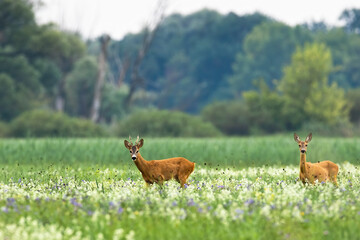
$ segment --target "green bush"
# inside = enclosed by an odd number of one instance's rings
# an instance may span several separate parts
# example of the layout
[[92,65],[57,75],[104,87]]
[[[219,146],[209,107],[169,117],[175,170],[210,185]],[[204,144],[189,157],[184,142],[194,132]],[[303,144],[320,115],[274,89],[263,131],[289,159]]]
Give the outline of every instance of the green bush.
[[105,131],[101,127],[95,124],[88,120],[75,118],[71,118],[65,114],[59,113],[43,110],[34,110],[25,112],[12,121],[11,126],[11,135],[15,137],[90,137],[105,136]]
[[244,102],[236,101],[232,101],[230,102],[220,102],[214,103],[206,107],[202,112],[202,116],[205,120],[209,121],[221,131],[225,134],[230,135],[246,135],[250,133],[249,111],[247,107]]
[[8,124],[4,123],[5,122],[0,122],[0,138],[7,137],[9,134],[9,128]]
[[351,122],[358,124],[360,123],[360,88],[355,88],[357,89],[352,89],[347,92],[346,97],[347,100],[350,106],[349,117]]
[[121,136],[136,135],[158,137],[168,136],[173,137],[212,137],[222,135],[210,122],[205,122],[199,117],[189,115],[181,112],[161,110],[151,110],[149,111],[143,111],[135,113],[118,123],[115,131],[116,135]]
[[305,122],[300,130],[306,134],[309,132],[317,133],[318,135],[325,136],[336,136],[349,137],[358,136],[359,134],[359,129],[352,125],[350,122],[346,121],[338,122],[335,124],[331,125],[322,123],[323,122],[310,121],[312,122]]

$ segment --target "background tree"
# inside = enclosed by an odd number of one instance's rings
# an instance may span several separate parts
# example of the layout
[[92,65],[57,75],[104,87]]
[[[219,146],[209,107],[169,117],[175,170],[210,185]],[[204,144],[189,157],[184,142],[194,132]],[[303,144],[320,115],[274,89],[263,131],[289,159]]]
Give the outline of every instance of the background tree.
[[9,121],[23,111],[29,110],[37,105],[41,99],[42,87],[39,80],[39,72],[34,69],[23,55],[17,55],[19,56],[8,57],[0,56],[0,72],[1,76],[0,80],[1,84],[1,91],[0,104],[1,108],[0,115],[1,119]]
[[95,89],[92,106],[90,119],[95,123],[99,121],[100,115],[101,102],[102,96],[102,92],[105,81],[105,77],[107,70],[108,47],[108,46],[111,39],[109,35],[103,35],[100,39],[101,46],[100,53],[98,59],[98,74],[97,79],[95,85]]
[[[173,109],[196,113],[200,111],[204,106],[215,100],[231,99],[226,78],[232,71],[231,66],[235,58],[235,54],[241,50],[244,37],[258,24],[269,19],[258,13],[241,16],[231,13],[223,15],[211,10],[203,10],[186,16],[175,14],[166,17],[159,26],[156,36],[148,53],[145,57],[139,71],[146,79],[144,89],[157,97],[153,98],[150,103],[160,108]],[[132,58],[136,57],[136,50],[141,44],[143,37],[143,33],[126,35],[121,41],[112,43],[111,50],[119,55],[121,59]],[[111,70],[116,80],[119,75],[115,57],[110,62]],[[129,85],[131,66],[125,78],[125,83]],[[186,91],[178,91],[178,89],[186,89]]]
[[327,124],[332,124],[344,119],[346,120],[348,112],[346,107],[347,103],[344,97],[344,91],[337,87],[336,83],[329,85],[328,80],[328,76],[332,69],[331,51],[324,44],[314,43],[312,44],[306,44],[304,48],[298,48],[292,57],[291,65],[284,67],[284,75],[279,84],[279,89],[282,93],[285,99],[284,114],[289,121],[288,123],[290,128],[298,128],[303,122],[310,121],[318,121]]
[[282,68],[290,62],[291,55],[297,46],[311,40],[311,35],[309,31],[299,26],[294,28],[278,22],[273,21],[271,22],[265,22],[255,27],[246,37],[244,41],[243,50],[236,55],[236,59],[233,65],[233,73],[228,80],[233,93],[237,97],[241,97],[241,92],[254,88],[252,81],[255,79],[263,79],[270,88],[274,87],[273,80],[282,78]]
[[95,85],[98,74],[97,62],[95,57],[87,56],[82,58],[76,62],[74,68],[68,75],[65,88],[66,92],[67,99],[66,106],[66,112],[73,116],[80,116],[84,118],[88,118],[90,117],[92,102],[93,101]]
[[[30,57],[35,58],[42,58],[51,59],[56,65],[61,72],[61,77],[57,79],[56,90],[56,96],[54,102],[55,109],[60,112],[64,111],[65,103],[65,88],[67,75],[72,69],[76,61],[85,54],[85,45],[79,36],[73,33],[67,32],[63,32],[57,29],[57,26],[53,25],[45,25],[38,28],[31,36],[29,40],[29,47],[25,50]],[[49,81],[53,81],[51,78]]]
[[345,21],[345,27],[348,31],[356,33],[360,33],[360,9],[356,9],[355,8],[351,9],[347,9],[343,11],[340,17],[340,19]]
[[282,95],[280,95],[276,90],[271,90],[263,80],[261,80],[256,82],[256,86],[258,87],[258,90],[252,90],[244,92],[243,95],[244,101],[247,107],[249,112],[248,117],[251,124],[252,133],[271,133],[286,130],[285,124],[286,122],[285,117],[282,112],[285,104],[285,101]]
[[335,82],[341,87],[347,89],[360,86],[360,65],[356,63],[360,60],[360,35],[352,33],[348,33],[342,28],[334,28],[326,32],[319,32],[315,34],[315,40],[324,43],[328,46],[331,51],[333,62],[334,68],[329,77],[330,82]]
[[[0,3],[0,47],[4,47],[6,45],[11,45],[15,48],[21,46],[20,42],[24,42],[22,38],[25,34],[31,31],[36,26],[32,2],[28,0],[2,0]],[[14,49],[11,50],[14,51]]]

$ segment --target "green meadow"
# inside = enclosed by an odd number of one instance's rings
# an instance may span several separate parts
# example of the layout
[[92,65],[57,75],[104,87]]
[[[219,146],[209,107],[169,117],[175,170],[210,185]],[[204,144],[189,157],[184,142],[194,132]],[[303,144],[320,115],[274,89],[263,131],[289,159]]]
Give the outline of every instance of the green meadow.
[[140,173],[130,158],[128,150],[123,146],[123,139],[9,139],[0,141],[0,239],[160,239],[347,239],[357,239],[360,225],[360,173],[358,159],[360,138],[326,138],[314,136],[308,148],[307,161],[331,160],[339,164],[338,188],[330,183],[305,186],[298,180],[299,150],[291,134],[265,137],[189,139],[146,138],[141,153],[147,160],[178,156],[184,156],[197,164],[185,189],[180,189],[177,182],[171,180],[161,187],[157,185],[146,187]]
[[[169,158],[167,157],[183,156],[198,164],[214,167],[218,166],[225,167],[245,168],[250,166],[297,165],[299,161],[299,151],[292,134],[261,137],[223,138],[144,138],[144,145],[140,152],[146,160]],[[128,152],[123,143],[124,139],[105,139],[8,139],[0,140],[0,165],[22,165],[39,167],[51,164],[55,165],[92,166],[111,166],[122,168],[129,164],[133,164]],[[330,160],[338,163],[346,162],[358,164],[360,156],[360,138],[331,138],[319,137],[315,135],[308,148],[307,161],[314,162],[324,160]]]

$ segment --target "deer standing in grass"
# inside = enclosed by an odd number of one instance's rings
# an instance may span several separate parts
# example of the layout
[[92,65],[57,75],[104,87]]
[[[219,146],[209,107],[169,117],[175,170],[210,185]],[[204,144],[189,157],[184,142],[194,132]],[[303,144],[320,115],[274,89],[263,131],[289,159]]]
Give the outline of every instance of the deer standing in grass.
[[300,179],[304,184],[307,182],[314,184],[317,179],[319,183],[320,182],[325,182],[329,180],[333,182],[337,186],[337,180],[338,168],[337,164],[330,161],[325,161],[314,163],[306,162],[306,157],[307,147],[312,138],[312,132],[306,137],[305,141],[301,141],[298,135],[294,132],[294,140],[298,143],[300,152]]
[[139,136],[134,146],[131,142],[131,137],[129,137],[130,142],[126,140],[124,142],[125,147],[130,150],[131,157],[137,167],[141,173],[143,178],[147,185],[155,183],[162,185],[164,181],[167,181],[171,179],[175,179],[183,188],[189,176],[193,171],[196,164],[182,157],[169,158],[167,159],[146,161],[140,154],[139,150],[143,145],[144,141],[142,138],[139,142]]

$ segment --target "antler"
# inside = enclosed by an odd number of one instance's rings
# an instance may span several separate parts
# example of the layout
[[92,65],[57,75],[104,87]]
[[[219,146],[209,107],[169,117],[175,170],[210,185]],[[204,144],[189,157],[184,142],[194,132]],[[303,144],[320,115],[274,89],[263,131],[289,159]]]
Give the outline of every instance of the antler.
[[138,134],[135,144],[137,144],[139,140],[139,136]]
[[133,144],[131,141],[131,136],[129,134],[129,141],[131,144],[132,146]]

